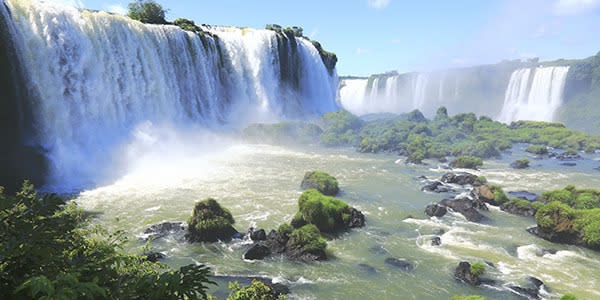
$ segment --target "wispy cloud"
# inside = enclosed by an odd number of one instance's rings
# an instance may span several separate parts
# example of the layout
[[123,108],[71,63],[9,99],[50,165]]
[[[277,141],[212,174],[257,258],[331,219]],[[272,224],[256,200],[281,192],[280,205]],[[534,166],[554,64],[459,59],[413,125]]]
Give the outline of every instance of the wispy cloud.
[[367,53],[371,51],[372,50],[368,49],[357,48],[356,51],[357,54],[362,54]]
[[309,38],[314,39],[315,39],[319,32],[319,29],[318,28],[314,28],[310,33],[308,36]]
[[519,54],[520,58],[523,58],[528,59],[538,57],[538,55],[534,53],[530,53],[524,52],[526,53],[521,53]]
[[404,40],[401,38],[398,38],[390,40],[391,43],[394,44],[398,44],[402,42]]
[[554,5],[553,10],[554,8],[554,14],[559,15],[576,15],[590,12],[595,10],[600,7],[600,0],[557,0]]
[[381,9],[384,8],[390,4],[391,0],[368,0],[367,3],[369,6],[377,9]]
[[107,10],[110,12],[122,15],[126,15],[128,11],[126,7],[122,4],[120,3],[116,3],[107,6]]

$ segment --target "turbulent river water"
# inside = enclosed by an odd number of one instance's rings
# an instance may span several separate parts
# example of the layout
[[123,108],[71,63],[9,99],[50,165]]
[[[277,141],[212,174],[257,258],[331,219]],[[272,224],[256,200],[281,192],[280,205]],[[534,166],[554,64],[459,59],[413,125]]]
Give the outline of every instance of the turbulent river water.
[[[535,219],[511,215],[492,207],[486,214],[492,220],[485,224],[468,223],[461,215],[452,213],[439,219],[426,217],[423,212],[425,205],[442,199],[444,195],[420,192],[423,183],[416,177],[423,175],[437,179],[446,172],[435,160],[423,166],[407,165],[395,154],[362,154],[348,148],[327,149],[314,146],[294,148],[223,141],[210,152],[195,152],[188,140],[178,146],[189,151],[169,156],[157,150],[151,154],[138,156],[139,162],[123,177],[110,184],[82,192],[75,200],[85,209],[97,213],[96,222],[112,230],[127,230],[131,238],[127,251],[138,252],[143,241],[138,237],[143,230],[153,224],[168,221],[184,221],[191,213],[194,202],[209,197],[214,197],[231,210],[236,222],[235,226],[241,233],[251,226],[270,230],[291,219],[297,210],[297,200],[301,192],[299,186],[305,171],[317,169],[328,172],[339,179],[341,186],[340,198],[366,213],[367,226],[343,234],[328,243],[329,261],[309,264],[291,262],[277,255],[262,261],[246,261],[241,258],[249,243],[241,240],[212,244],[188,244],[180,234],[152,241],[153,250],[167,253],[166,263],[174,267],[197,262],[209,264],[218,275],[266,276],[290,286],[293,299],[448,299],[453,295],[480,294],[492,299],[522,299],[506,290],[509,284],[522,284],[527,276],[535,276],[547,284],[542,297],[554,300],[564,293],[571,292],[583,299],[598,299],[600,295],[600,253],[577,247],[550,243],[527,233],[525,229],[535,224]],[[532,156],[532,168],[525,170],[513,170],[507,165],[515,159],[527,156],[519,145],[511,151],[503,153],[503,159],[485,161],[484,167],[476,173],[487,177],[491,183],[500,184],[508,191],[527,190],[536,192],[563,187],[571,183],[582,187],[600,187],[600,177],[594,168],[598,165],[599,155],[586,155],[573,167],[561,166],[559,161],[553,159],[537,160]],[[453,280],[453,270],[461,260],[491,262],[495,267],[487,267],[487,277],[497,281],[497,286],[471,287]],[[403,258],[414,263],[416,269],[406,272],[383,263],[387,257]],[[444,229],[441,247],[430,246],[434,231]],[[212,292],[222,296],[227,289],[227,282],[221,282]],[[366,269],[358,264],[373,266],[376,271]]]

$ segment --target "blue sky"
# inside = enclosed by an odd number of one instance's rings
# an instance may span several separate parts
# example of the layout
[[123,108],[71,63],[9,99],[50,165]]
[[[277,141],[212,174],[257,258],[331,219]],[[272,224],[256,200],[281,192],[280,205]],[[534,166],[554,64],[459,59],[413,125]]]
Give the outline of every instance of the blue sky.
[[[492,63],[505,59],[539,57],[543,60],[552,60],[560,58],[582,58],[596,54],[600,49],[600,0],[493,0],[435,1],[431,0],[413,1],[385,0],[306,0],[302,1],[232,0],[207,1],[189,0],[166,1],[158,0],[160,4],[169,9],[167,19],[172,20],[178,17],[191,19],[198,23],[260,28],[269,23],[275,23],[285,26],[302,26],[306,35],[321,42],[327,50],[334,52],[338,55],[338,74],[343,75],[365,75],[392,70],[401,72],[418,71]],[[125,13],[128,1],[114,0],[53,0],[60,2],[70,2],[80,7]]]

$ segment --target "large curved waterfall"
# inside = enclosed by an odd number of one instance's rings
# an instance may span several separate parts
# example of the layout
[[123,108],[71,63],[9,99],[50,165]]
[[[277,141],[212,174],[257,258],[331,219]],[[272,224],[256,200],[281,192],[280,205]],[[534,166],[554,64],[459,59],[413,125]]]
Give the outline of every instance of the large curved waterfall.
[[537,68],[525,68],[514,71],[511,77],[506,91],[504,104],[498,120],[508,123],[513,121],[522,120],[553,121],[554,114],[557,108],[562,104],[562,100],[565,83],[569,67],[539,67]]
[[9,27],[10,38],[17,54],[12,59],[19,64],[30,96],[25,99],[31,107],[31,119],[24,121],[33,127],[32,135],[26,138],[27,145],[43,149],[50,162],[50,170],[57,181],[65,182],[96,171],[96,167],[110,160],[110,149],[127,140],[140,124],[167,122],[175,126],[198,125],[205,127],[239,126],[251,122],[296,118],[336,110],[337,74],[326,68],[317,49],[306,39],[277,35],[274,31],[218,27],[202,27],[207,33],[201,35],[168,25],[146,25],[123,16],[100,12],[95,12],[49,3],[26,0],[4,0],[0,8],[0,18],[4,18]]

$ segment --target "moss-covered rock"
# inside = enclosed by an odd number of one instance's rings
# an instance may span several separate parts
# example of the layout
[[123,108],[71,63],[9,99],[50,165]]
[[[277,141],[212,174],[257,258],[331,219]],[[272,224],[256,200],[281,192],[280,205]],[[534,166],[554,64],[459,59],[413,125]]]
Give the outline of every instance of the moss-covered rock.
[[484,164],[481,158],[469,156],[460,156],[449,163],[450,167],[455,168],[461,168],[476,169]]
[[530,163],[529,159],[525,158],[521,159],[518,159],[514,161],[514,162],[510,164],[511,168],[518,169],[523,169],[528,168]]
[[273,289],[272,284],[267,284],[259,280],[253,279],[252,283],[247,286],[240,287],[237,281],[229,283],[229,287],[231,291],[229,297],[228,295],[227,300],[266,300],[287,299],[280,292]]
[[538,209],[542,207],[544,203],[537,201],[530,201],[525,199],[519,198],[515,198],[499,206],[501,210],[509,213],[517,215],[530,217],[535,215]]
[[324,172],[318,171],[314,171],[310,172],[306,172],[303,179],[301,184],[301,188],[305,189],[315,189],[325,195],[332,196],[337,195],[339,191],[339,187],[337,179],[330,175]]
[[332,233],[345,229],[364,226],[364,215],[359,211],[351,207],[341,200],[321,194],[320,192],[314,189],[309,189],[300,196],[298,202],[300,210],[292,222],[292,225],[297,226],[303,224],[314,224],[321,232]]
[[309,260],[321,260],[326,259],[325,249],[327,245],[327,243],[320,233],[319,229],[314,224],[308,224],[296,230],[291,234],[286,246],[288,255],[292,257],[301,257],[314,254],[315,258]]
[[235,222],[231,214],[227,209],[222,207],[215,199],[209,198],[196,203],[192,215],[188,220],[188,230],[185,236],[189,242],[215,242],[219,240],[230,240],[234,234],[238,233],[232,226]]
[[540,155],[548,154],[548,150],[546,146],[540,145],[531,145],[524,151],[535,154]]

